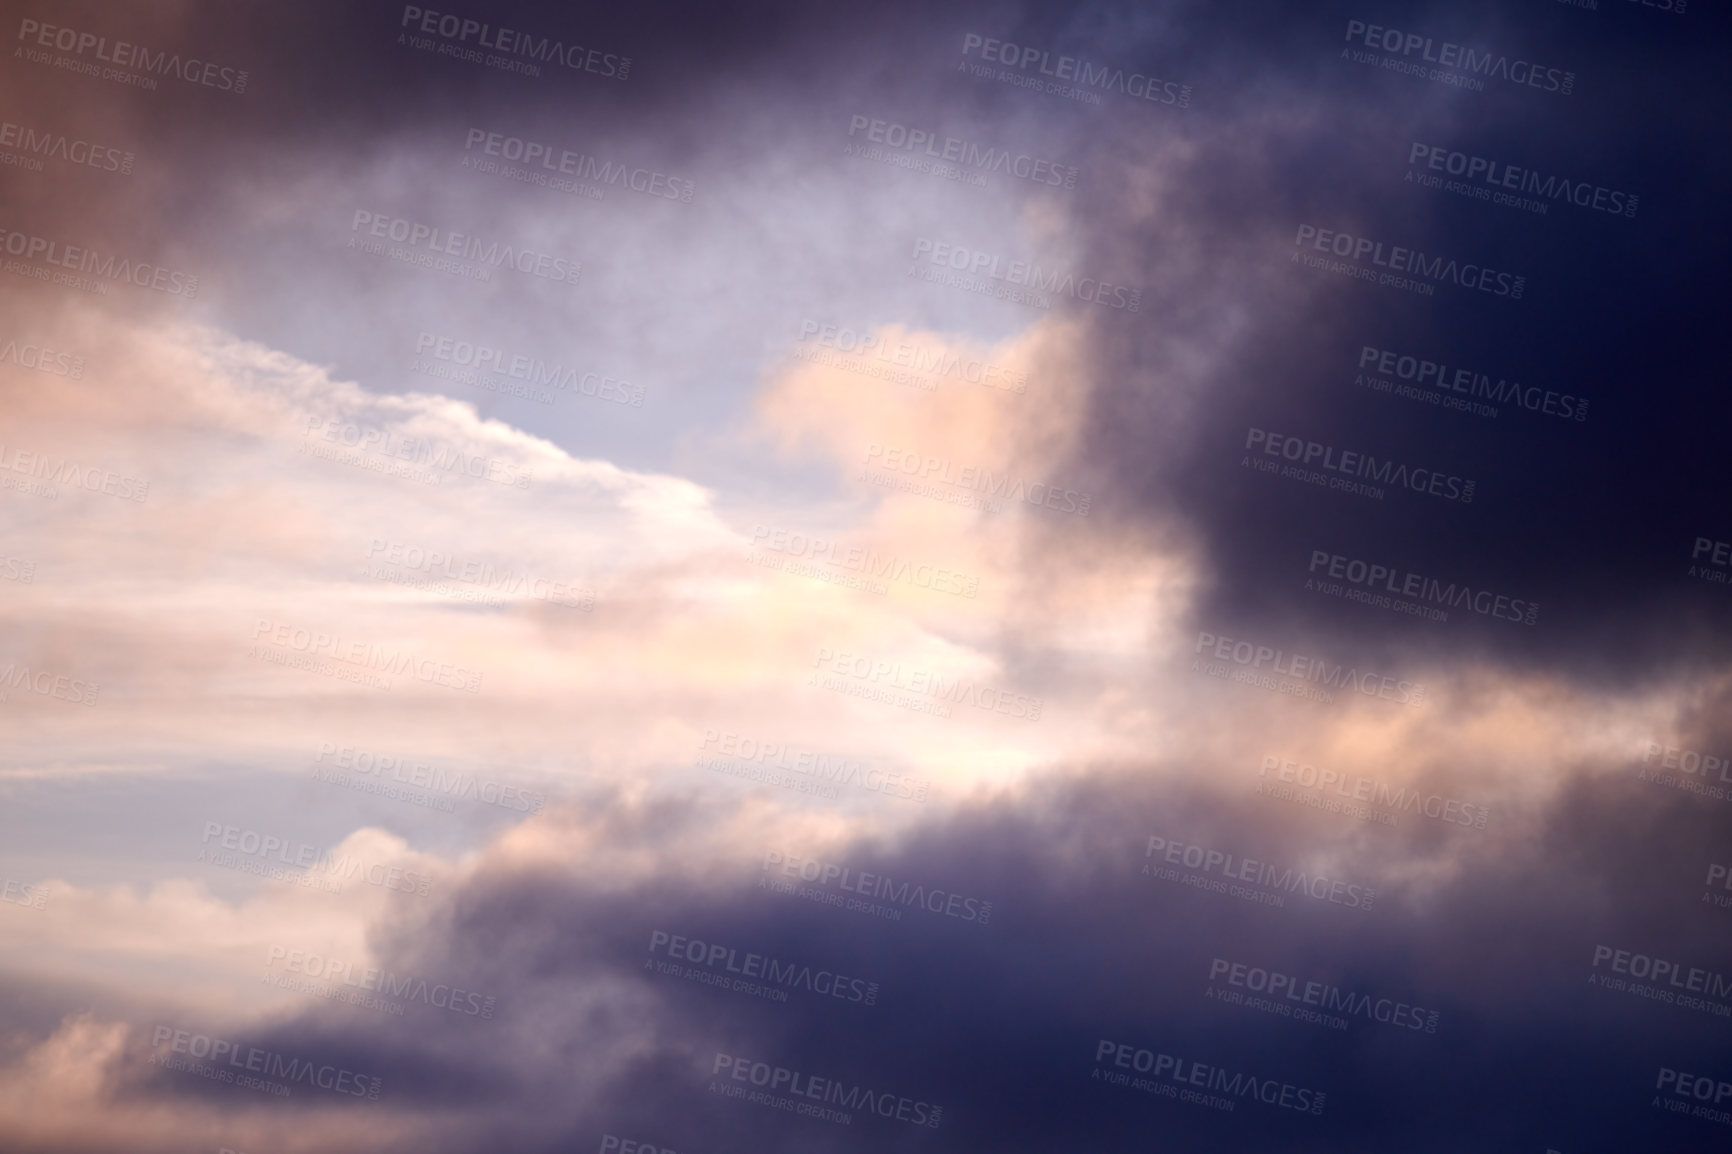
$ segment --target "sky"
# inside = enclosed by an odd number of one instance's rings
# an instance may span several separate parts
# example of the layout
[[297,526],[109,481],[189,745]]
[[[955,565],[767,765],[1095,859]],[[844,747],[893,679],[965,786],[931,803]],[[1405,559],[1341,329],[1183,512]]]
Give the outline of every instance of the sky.
[[1026,1152],[1716,1151],[1732,1137],[1732,526],[1724,478],[1729,26],[1715,6],[1678,0],[806,5],[23,3],[0,8],[0,668],[0,1148],[24,1152],[790,1154]]

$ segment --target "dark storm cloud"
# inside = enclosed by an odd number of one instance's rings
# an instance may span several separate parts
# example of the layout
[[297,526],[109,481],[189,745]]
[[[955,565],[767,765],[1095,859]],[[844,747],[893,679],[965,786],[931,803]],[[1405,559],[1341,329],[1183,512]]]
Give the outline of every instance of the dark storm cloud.
[[[497,1018],[485,1019],[410,1004],[404,1017],[321,1009],[239,1041],[386,1077],[379,1110],[457,1109],[463,1117],[439,1149],[460,1150],[505,1131],[521,1149],[570,1149],[615,1132],[684,1151],[990,1148],[1034,1152],[1072,1141],[1128,1151],[1153,1129],[1188,1149],[1380,1150],[1480,1148],[1632,1149],[1652,1133],[1651,1084],[1659,1067],[1712,1070],[1725,1063],[1724,1019],[1679,1004],[1588,985],[1613,973],[1597,946],[1732,976],[1721,910],[1700,904],[1701,867],[1715,849],[1718,814],[1703,801],[1636,782],[1633,769],[1579,778],[1548,808],[1499,812],[1487,831],[1420,822],[1346,833],[1330,818],[1158,784],[1172,766],[1110,766],[979,803],[919,827],[898,842],[784,847],[852,869],[993,902],[988,923],[906,907],[899,922],[761,889],[765,845],[740,844],[735,860],[683,861],[676,848],[705,816],[679,803],[595,823],[555,814],[555,827],[588,847],[572,865],[491,866],[431,915],[375,932],[379,966],[497,995]],[[715,1095],[709,1071],[718,1052],[942,1105],[939,1129],[862,1116],[846,1128]],[[1091,1076],[1102,1040],[1327,1094],[1320,1115],[1242,1100],[1231,1114],[1102,1083]],[[1151,835],[1376,889],[1371,909],[1287,891],[1281,908],[1142,875]],[[751,952],[876,983],[875,1005],[794,988],[785,1004],[646,970],[657,930],[734,950],[706,973],[724,977]],[[1246,987],[1256,969],[1366,997],[1343,1030],[1219,1000]],[[621,884],[606,864],[647,838],[663,848],[662,868]],[[1672,1150],[1710,1149],[1714,1128],[1686,1119],[1659,1122]],[[164,1073],[149,1094],[190,1093]]]
[[[663,159],[684,159],[707,152],[751,153],[777,142],[742,137],[753,125],[714,121],[717,97],[748,88],[761,103],[808,100],[853,85],[922,80],[926,53],[937,46],[914,10],[847,14],[790,4],[600,6],[580,11],[559,5],[346,4],[328,2],[294,6],[177,4],[125,11],[101,4],[17,5],[8,20],[8,37],[30,46],[46,25],[234,65],[249,72],[243,93],[167,80],[148,93],[40,64],[15,61],[4,84],[8,104],[43,115],[100,122],[158,159],[221,166],[223,180],[185,166],[167,174],[144,209],[166,214],[228,194],[231,178],[287,158],[337,171],[367,163],[397,138],[466,128],[478,117],[509,117],[519,126],[576,141],[637,136]],[[480,33],[469,27],[453,38],[422,32],[422,23],[447,15],[591,50],[610,62],[567,68],[529,57],[542,75],[523,75],[399,43],[411,34],[459,52],[474,51]]]
[[[1270,6],[1232,21],[1195,11],[1196,34],[1166,32],[1169,41],[1202,48],[1183,65],[1198,79],[1196,111],[1162,120],[1075,110],[1071,125],[1091,147],[1088,165],[1144,166],[1162,189],[1153,200],[1131,180],[1091,183],[1076,218],[1098,263],[1137,270],[1151,289],[1137,326],[1103,316],[1091,336],[1097,390],[1084,456],[1102,491],[1136,493],[1135,505],[1200,537],[1212,578],[1197,619],[1284,639],[1440,661],[1481,656],[1617,684],[1715,661],[1728,634],[1721,590],[1686,575],[1698,537],[1725,539],[1719,488],[1705,471],[1728,415],[1723,395],[1702,385],[1725,373],[1722,344],[1702,338],[1728,233],[1715,201],[1726,130],[1707,110],[1723,102],[1722,40],[1646,26],[1615,42],[1584,27],[1581,13],[1436,6],[1337,5],[1324,10]],[[1580,77],[1571,97],[1506,85],[1469,93],[1340,59],[1350,18],[1568,66]],[[1302,591],[1315,550],[1471,587],[1541,604],[1531,629],[1457,607],[1443,625]],[[1429,298],[1291,264],[1297,234],[1307,225],[1526,277],[1521,300],[1440,283]],[[1394,489],[1377,501],[1243,468],[1252,428],[1341,452],[1362,453],[1476,482],[1472,504]],[[1409,166],[1415,143],[1640,197],[1633,218],[1552,198],[1546,215],[1416,186],[1407,174],[1430,175],[1424,158]],[[1490,418],[1354,383],[1379,367],[1367,347],[1438,364],[1524,385],[1532,410],[1504,399]],[[1619,82],[1640,68],[1668,78],[1642,87]]]

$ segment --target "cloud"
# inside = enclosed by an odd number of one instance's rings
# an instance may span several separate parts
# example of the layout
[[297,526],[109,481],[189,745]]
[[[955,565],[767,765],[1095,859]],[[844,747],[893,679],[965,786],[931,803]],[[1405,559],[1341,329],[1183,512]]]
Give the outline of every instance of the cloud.
[[[1727,537],[1708,466],[1717,450],[1708,278],[1723,230],[1700,116],[1722,81],[1700,12],[1461,9],[1361,15],[1573,71],[1572,94],[1448,85],[1355,57],[1342,14],[1191,6],[845,11],[783,5],[574,13],[526,4],[472,18],[633,59],[629,80],[569,68],[535,76],[408,44],[402,7],[219,11],[190,3],[119,15],[88,7],[25,16],[249,69],[246,95],[177,80],[154,91],[22,57],[0,82],[8,122],[132,152],[132,169],[9,166],[0,337],[0,696],[8,996],[0,1013],[0,1144],[21,1149],[568,1150],[620,1136],[664,1150],[1129,1147],[1155,1129],[1181,1149],[1706,1148],[1720,1123],[1669,1114],[1663,1069],[1727,1076],[1714,1034],[1732,1005],[1724,959],[1725,615],[1691,548]],[[1633,217],[1553,198],[1543,213],[1428,183],[1417,145],[1641,197]],[[1421,272],[1422,292],[1304,263],[1326,231],[1526,279],[1520,300]],[[30,238],[98,253],[90,284],[58,285]],[[1505,392],[1463,408],[1416,377],[1424,361]],[[538,181],[527,144],[569,151],[586,185]],[[163,267],[177,294],[100,272],[107,257]],[[1386,469],[1380,496],[1340,487],[1347,453]],[[848,1114],[849,1123],[790,1109],[798,1085]],[[533,274],[539,259],[582,262],[576,284]],[[271,1088],[237,1080],[255,1051]]]

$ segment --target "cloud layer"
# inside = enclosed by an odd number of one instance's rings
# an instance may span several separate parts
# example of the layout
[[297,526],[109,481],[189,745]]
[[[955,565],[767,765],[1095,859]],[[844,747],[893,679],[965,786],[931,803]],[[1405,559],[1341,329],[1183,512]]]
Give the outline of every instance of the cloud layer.
[[774,4],[597,11],[175,4],[127,14],[92,5],[18,8],[1,93],[0,715],[5,716],[0,1146],[35,1151],[786,1150],[1142,1148],[1152,1134],[1184,1150],[1720,1149],[1732,1116],[1728,672],[1713,263],[1723,244],[1723,20],[1695,6],[1076,6],[957,5],[846,12]]

